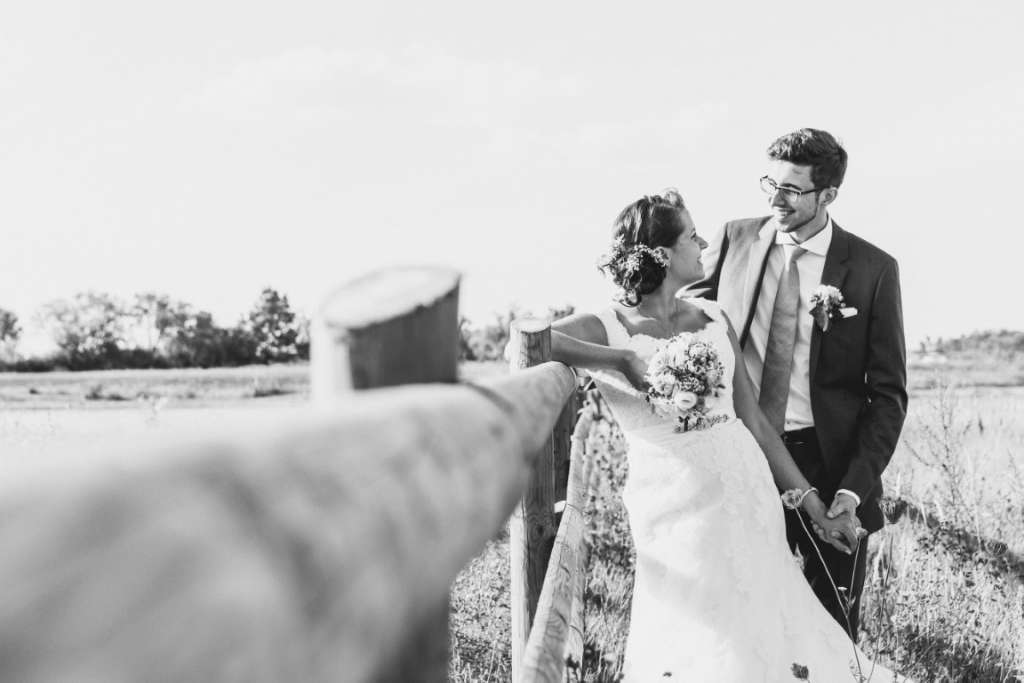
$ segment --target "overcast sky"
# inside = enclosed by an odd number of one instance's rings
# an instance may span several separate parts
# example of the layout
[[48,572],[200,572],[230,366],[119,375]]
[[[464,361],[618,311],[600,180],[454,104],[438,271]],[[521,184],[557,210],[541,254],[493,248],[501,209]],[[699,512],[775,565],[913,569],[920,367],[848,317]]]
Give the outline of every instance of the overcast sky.
[[233,324],[267,284],[283,290],[298,308],[311,314],[328,289],[370,269],[396,263],[445,264],[461,270],[463,311],[477,319],[516,302],[536,310],[565,302],[589,309],[602,305],[611,290],[593,266],[618,211],[637,197],[674,185],[684,194],[701,233],[712,234],[725,219],[762,214],[767,204],[756,181],[765,171],[765,148],[776,136],[802,126],[824,127],[842,139],[850,155],[849,173],[831,213],[838,223],[892,253],[901,263],[906,324],[910,340],[987,328],[1024,328],[1019,198],[1024,190],[1024,59],[1020,50],[1021,2],[929,2],[663,3],[607,11],[592,3],[197,2],[151,3],[97,0],[89,2],[7,2],[0,11],[0,302],[28,322],[40,304],[90,288],[122,296],[155,289],[213,312],[222,324]]

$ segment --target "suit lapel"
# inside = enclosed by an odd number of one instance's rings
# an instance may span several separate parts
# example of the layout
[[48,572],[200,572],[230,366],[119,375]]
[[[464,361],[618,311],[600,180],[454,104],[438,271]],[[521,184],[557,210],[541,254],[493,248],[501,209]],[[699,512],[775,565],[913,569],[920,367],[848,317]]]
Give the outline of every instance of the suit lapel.
[[[847,233],[843,230],[833,220],[833,236],[826,256],[820,284],[834,286],[841,291],[849,268],[845,264],[849,254],[849,239]],[[813,324],[810,345],[809,372],[812,386],[814,381],[819,356],[822,333],[817,324]]]
[[763,229],[770,219],[766,218],[759,227],[759,231],[748,252],[747,266],[741,303],[744,307],[743,326],[739,339],[740,347],[745,345],[756,309],[769,252],[775,240],[775,230]]

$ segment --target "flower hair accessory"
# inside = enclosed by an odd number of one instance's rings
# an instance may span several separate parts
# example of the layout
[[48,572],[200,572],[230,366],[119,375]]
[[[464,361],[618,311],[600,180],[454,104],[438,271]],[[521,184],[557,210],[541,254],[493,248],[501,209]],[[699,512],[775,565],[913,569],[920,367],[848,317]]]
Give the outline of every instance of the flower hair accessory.
[[643,244],[636,244],[631,247],[626,258],[625,266],[625,270],[630,273],[639,271],[641,264],[641,257],[645,254],[649,256],[661,267],[666,267],[669,263],[669,257],[662,252],[651,248]]
[[610,250],[598,259],[598,265],[602,268],[619,259],[623,260],[622,270],[624,274],[634,274],[640,271],[641,265],[641,259],[643,255],[648,255],[661,267],[667,267],[670,261],[667,254],[641,243],[627,247],[623,236],[618,236],[613,242]]
[[830,285],[819,285],[812,293],[810,299],[811,313],[822,332],[828,332],[832,321],[855,316],[858,312],[855,307],[844,307],[844,297],[838,288]]

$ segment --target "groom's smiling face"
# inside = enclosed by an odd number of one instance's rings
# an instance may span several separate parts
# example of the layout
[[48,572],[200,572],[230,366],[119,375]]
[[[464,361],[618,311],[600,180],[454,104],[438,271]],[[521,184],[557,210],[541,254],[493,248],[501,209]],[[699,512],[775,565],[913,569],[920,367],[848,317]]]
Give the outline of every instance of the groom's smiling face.
[[[779,231],[789,233],[814,232],[824,224],[827,201],[823,201],[823,193],[805,191],[816,189],[811,179],[812,166],[808,165],[798,165],[787,161],[773,160],[770,164],[767,175],[780,189],[770,196],[770,207]],[[798,195],[785,190],[790,190],[806,193]]]

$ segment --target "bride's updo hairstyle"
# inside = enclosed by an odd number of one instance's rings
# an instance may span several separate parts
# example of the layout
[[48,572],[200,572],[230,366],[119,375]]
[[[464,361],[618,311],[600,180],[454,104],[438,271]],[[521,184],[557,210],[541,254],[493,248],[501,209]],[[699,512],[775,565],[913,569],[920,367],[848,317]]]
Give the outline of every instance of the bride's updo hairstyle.
[[668,189],[661,195],[645,196],[626,207],[615,220],[611,249],[597,261],[599,269],[609,276],[620,291],[617,297],[620,303],[630,307],[638,305],[644,296],[656,290],[665,279],[668,262],[664,255],[653,249],[657,247],[672,247],[684,230],[678,213],[686,208],[682,198],[676,190]]

